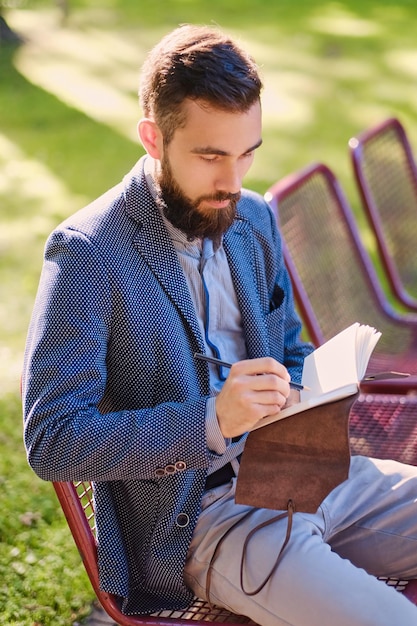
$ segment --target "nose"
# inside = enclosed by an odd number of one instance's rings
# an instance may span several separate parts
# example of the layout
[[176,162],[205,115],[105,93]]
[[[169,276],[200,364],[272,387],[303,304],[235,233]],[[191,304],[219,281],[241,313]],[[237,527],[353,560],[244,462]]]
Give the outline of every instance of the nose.
[[243,176],[237,163],[231,164],[225,164],[220,173],[216,181],[216,191],[222,191],[227,193],[234,194],[239,193],[241,189]]

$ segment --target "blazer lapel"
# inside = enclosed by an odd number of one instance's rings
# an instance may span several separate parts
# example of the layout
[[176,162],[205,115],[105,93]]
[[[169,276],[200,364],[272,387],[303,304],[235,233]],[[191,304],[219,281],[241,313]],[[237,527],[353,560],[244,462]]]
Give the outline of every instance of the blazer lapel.
[[145,181],[140,160],[133,179],[131,173],[125,178],[125,197],[127,214],[136,221],[138,227],[134,236],[133,242],[139,253],[146,262],[170,299],[180,312],[190,327],[197,340],[199,349],[204,350],[204,346],[201,335],[192,300],[185,277],[174,247],[166,231],[162,218]]
[[262,296],[269,297],[260,293],[256,278],[256,260],[251,227],[246,220],[238,218],[224,236],[224,246],[228,260],[241,312],[249,358],[261,357],[268,353],[269,346],[267,333],[261,306]]

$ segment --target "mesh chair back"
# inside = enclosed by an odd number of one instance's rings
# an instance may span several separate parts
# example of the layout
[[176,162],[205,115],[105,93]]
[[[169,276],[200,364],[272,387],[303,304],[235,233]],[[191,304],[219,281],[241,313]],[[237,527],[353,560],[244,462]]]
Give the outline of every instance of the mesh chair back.
[[266,194],[266,198],[276,215],[284,241],[284,254],[294,288],[295,296],[304,322],[314,343],[319,345],[354,322],[372,325],[383,333],[370,360],[368,374],[391,369],[417,375],[417,316],[396,314],[388,302],[380,286],[374,267],[362,244],[354,217],[339,184],[331,170],[323,164],[314,164],[301,171],[289,176],[275,184]]
[[376,238],[379,252],[391,289],[400,302],[413,311],[417,310],[417,171],[410,144],[403,127],[397,119],[391,118],[349,140],[350,152],[356,181],[365,211]]

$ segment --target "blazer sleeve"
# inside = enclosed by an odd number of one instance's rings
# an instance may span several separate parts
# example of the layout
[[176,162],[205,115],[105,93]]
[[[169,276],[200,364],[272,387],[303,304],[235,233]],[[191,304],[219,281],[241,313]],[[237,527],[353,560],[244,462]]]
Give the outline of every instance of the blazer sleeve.
[[101,406],[107,383],[106,353],[110,335],[112,311],[112,286],[108,266],[87,236],[63,229],[53,233],[47,243],[43,270],[28,333],[22,379],[22,392],[24,415],[24,438],[30,465],[41,478],[54,481],[83,480],[105,481],[155,478],[159,470],[180,459],[187,468],[206,468],[209,463],[204,434],[206,398],[200,397],[184,402],[169,402],[150,407],[105,412]]

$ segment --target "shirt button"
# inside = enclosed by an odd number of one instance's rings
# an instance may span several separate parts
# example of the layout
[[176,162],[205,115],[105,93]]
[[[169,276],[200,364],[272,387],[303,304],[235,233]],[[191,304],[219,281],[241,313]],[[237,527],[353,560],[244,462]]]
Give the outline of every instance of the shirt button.
[[177,516],[176,520],[176,524],[177,526],[182,528],[187,526],[189,523],[189,516],[185,513],[181,513]]
[[186,468],[187,467],[185,462],[183,461],[178,461],[175,463],[175,467],[177,471],[184,471]]

